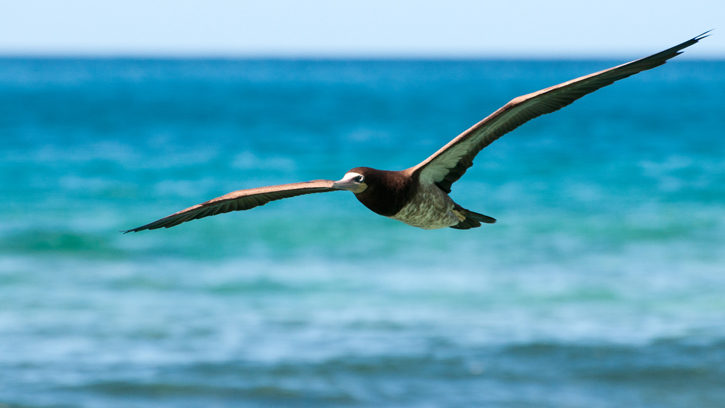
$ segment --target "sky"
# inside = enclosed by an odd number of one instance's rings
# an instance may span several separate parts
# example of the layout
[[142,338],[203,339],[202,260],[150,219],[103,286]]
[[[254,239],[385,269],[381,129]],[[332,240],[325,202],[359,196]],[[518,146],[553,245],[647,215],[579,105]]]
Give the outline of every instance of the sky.
[[628,57],[657,52],[714,28],[712,36],[684,54],[688,58],[725,58],[725,0],[614,0],[598,1],[576,0],[510,0],[488,1],[456,0],[441,1],[419,0],[270,0],[248,1],[214,0],[0,0],[0,56],[82,56],[338,58],[566,58]]

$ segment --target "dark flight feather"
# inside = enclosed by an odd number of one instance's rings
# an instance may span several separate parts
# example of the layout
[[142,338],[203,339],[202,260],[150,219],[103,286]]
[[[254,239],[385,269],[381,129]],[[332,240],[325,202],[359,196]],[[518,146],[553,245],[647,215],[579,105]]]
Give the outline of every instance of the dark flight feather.
[[408,170],[424,182],[433,182],[446,193],[450,193],[452,184],[458,180],[473,163],[475,156],[484,148],[502,136],[536,117],[559,110],[584,96],[619,80],[664,64],[670,59],[680,54],[682,49],[689,47],[707,36],[707,32],[659,53],[615,67],[572,80],[529,94],[517,97],[454,139],[434,154],[421,163]]
[[255,207],[263,205],[271,201],[307,194],[338,191],[332,188],[333,180],[316,180],[312,181],[256,188],[235,191],[200,204],[188,208],[166,217],[140,227],[123,232],[125,233],[172,227],[185,222],[232,211],[248,210]]

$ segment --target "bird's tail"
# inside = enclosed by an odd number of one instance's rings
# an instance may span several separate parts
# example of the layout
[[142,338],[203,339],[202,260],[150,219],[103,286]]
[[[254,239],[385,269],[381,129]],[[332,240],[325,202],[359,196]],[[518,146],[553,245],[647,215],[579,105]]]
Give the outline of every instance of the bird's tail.
[[460,222],[456,225],[450,227],[456,229],[467,229],[476,228],[481,226],[481,222],[491,224],[495,223],[496,219],[488,216],[464,209],[460,205],[456,204],[454,211],[455,211],[465,218]]

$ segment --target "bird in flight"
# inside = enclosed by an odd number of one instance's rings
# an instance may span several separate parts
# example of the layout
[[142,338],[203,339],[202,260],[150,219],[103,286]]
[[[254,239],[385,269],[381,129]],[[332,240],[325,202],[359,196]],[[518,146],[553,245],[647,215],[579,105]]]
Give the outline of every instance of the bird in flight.
[[183,210],[145,225],[129,230],[124,233],[172,227],[185,222],[232,211],[248,210],[272,201],[308,194],[344,190],[351,191],[362,204],[377,214],[401,221],[409,225],[425,229],[438,229],[443,228],[468,229],[480,227],[482,223],[496,223],[494,218],[465,209],[450,198],[451,186],[472,166],[475,155],[500,137],[536,117],[556,111],[584,96],[619,80],[664,64],[687,48],[707,36],[707,32],[656,54],[515,98],[452,140],[431,156],[413,167],[400,171],[379,170],[367,167],[357,167],[350,170],[339,181],[319,180],[247,189],[235,191]]

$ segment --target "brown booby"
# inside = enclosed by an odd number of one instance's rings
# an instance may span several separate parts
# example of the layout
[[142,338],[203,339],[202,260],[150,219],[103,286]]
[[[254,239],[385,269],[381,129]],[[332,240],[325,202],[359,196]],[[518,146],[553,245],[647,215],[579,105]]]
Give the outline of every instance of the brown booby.
[[448,227],[459,229],[478,228],[482,223],[495,223],[494,218],[464,209],[450,198],[451,185],[459,179],[473,163],[475,156],[484,148],[500,137],[532,119],[565,107],[581,97],[629,76],[662,65],[668,60],[680,54],[682,50],[696,43],[707,36],[707,32],[654,55],[575,79],[532,93],[517,97],[452,140],[431,156],[415,166],[401,171],[388,171],[362,167],[350,169],[340,181],[321,180],[255,188],[236,191],[191,207],[140,227],[125,231],[130,232],[172,227],[185,222],[232,211],[248,210],[275,200],[307,194],[345,190],[353,192],[358,200],[375,213],[424,229],[436,229]]

